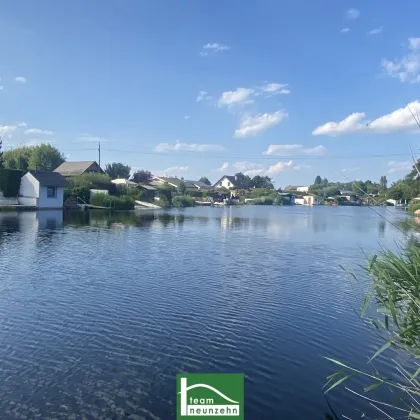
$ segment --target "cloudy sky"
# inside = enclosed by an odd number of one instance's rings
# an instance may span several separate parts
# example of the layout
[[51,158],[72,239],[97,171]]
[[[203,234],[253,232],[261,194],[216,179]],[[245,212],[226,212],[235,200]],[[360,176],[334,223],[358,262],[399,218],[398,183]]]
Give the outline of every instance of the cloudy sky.
[[266,174],[274,178],[277,186],[312,183],[317,173],[332,180],[361,179],[379,180],[382,174],[392,181],[404,175],[410,168],[409,141],[416,152],[420,149],[419,130],[411,113],[420,115],[420,2],[414,1],[259,0],[199,1],[83,0],[63,1],[41,0],[8,0],[0,3],[0,51],[0,133],[7,149],[23,144],[52,143],[65,153],[69,160],[96,160],[99,140],[102,148],[102,163],[118,161],[159,174],[176,175],[191,179],[206,175],[214,182],[222,175],[241,171],[251,175]]

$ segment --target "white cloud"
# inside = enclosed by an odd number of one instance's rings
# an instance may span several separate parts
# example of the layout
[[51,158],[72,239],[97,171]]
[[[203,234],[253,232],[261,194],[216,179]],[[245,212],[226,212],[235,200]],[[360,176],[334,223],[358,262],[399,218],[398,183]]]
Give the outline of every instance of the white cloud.
[[15,125],[17,125],[17,127],[25,127],[27,126],[26,122],[21,121],[23,122],[19,122]]
[[401,82],[412,83],[416,83],[420,82],[420,38],[412,38],[414,37],[408,39],[408,46],[409,52],[405,55],[398,59],[392,60],[383,59],[381,64],[386,74],[392,77],[398,78]]
[[344,28],[342,28],[340,32],[342,33],[346,33],[350,31],[350,29],[346,27]]
[[293,166],[293,170],[299,170],[311,168],[311,165],[303,164],[299,164],[301,165],[297,165]]
[[223,172],[229,168],[229,164],[228,162],[224,162],[220,167],[215,170],[222,172]]
[[263,165],[258,163],[254,163],[245,161],[238,161],[231,165],[234,169],[240,172],[244,173],[248,171],[255,170],[263,171]]
[[290,94],[291,90],[287,88],[288,84],[271,83],[267,83],[260,88],[262,91],[271,95],[284,94]]
[[211,100],[212,98],[213,97],[209,95],[207,91],[201,90],[197,96],[196,101],[198,102],[206,100]]
[[274,165],[270,166],[267,171],[268,176],[269,175],[273,175],[277,173],[282,172],[287,169],[293,167],[293,161],[291,160],[287,162],[281,161],[280,161]]
[[101,137],[96,136],[86,133],[82,133],[76,138],[79,140],[89,142],[96,142],[105,141],[105,139]]
[[229,91],[223,92],[218,101],[218,106],[221,107],[225,106],[229,108],[242,105],[249,104],[254,102],[254,100],[250,98],[254,91],[253,89],[244,88],[240,87],[233,91]]
[[27,79],[26,78],[22,76],[19,76],[15,78],[15,81],[21,83],[26,83],[27,81]]
[[54,133],[54,132],[49,130],[45,130],[34,128],[32,129],[25,130],[24,134],[28,135],[32,134],[43,135],[53,135]]
[[234,134],[236,138],[242,138],[252,136],[259,134],[268,129],[278,124],[288,116],[288,115],[284,110],[280,110],[273,113],[268,113],[260,114],[253,116],[250,115],[244,116],[242,120],[238,129],[236,129]]
[[282,145],[269,145],[268,149],[263,153],[264,155],[285,156],[291,156],[301,154],[312,156],[320,156],[326,154],[326,149],[323,145],[319,145],[311,148],[307,148],[300,144],[284,144]]
[[9,136],[7,137],[11,138],[13,132],[16,130],[17,126],[15,125],[5,125],[1,126],[0,124],[0,136]]
[[388,173],[402,172],[406,172],[410,171],[414,167],[413,166],[412,162],[408,161],[389,161],[388,163],[389,169]]
[[224,146],[213,144],[204,144],[190,143],[176,142],[175,144],[163,143],[158,144],[155,148],[156,153],[157,152],[182,151],[204,152],[211,151],[220,151],[224,150]]
[[170,167],[166,168],[163,172],[165,172],[163,173],[169,176],[174,175],[176,175],[177,172],[184,172],[188,171],[189,167],[187,166],[173,166],[175,167]]
[[[341,121],[337,122],[328,122],[316,128],[312,133],[314,135],[323,135],[336,136],[346,134],[359,132],[360,133],[386,133],[402,131],[411,131],[417,129],[418,127],[415,120],[407,107],[402,107],[388,114],[371,121],[365,119],[366,115],[363,113],[358,112],[350,115]],[[420,101],[414,101],[407,105],[415,115],[420,112]]]
[[184,118],[186,120],[190,119],[191,117],[189,115],[185,115]]
[[203,46],[203,50],[207,50],[215,52],[220,52],[229,50],[230,48],[228,45],[216,43],[208,43]]
[[383,32],[383,26],[376,28],[368,32],[368,35],[374,35],[379,34]]
[[346,11],[346,18],[352,20],[357,19],[360,15],[360,11],[358,9],[352,8]]
[[358,171],[361,168],[359,167],[354,167],[350,168],[345,168],[340,171],[343,172],[348,172],[346,173]]

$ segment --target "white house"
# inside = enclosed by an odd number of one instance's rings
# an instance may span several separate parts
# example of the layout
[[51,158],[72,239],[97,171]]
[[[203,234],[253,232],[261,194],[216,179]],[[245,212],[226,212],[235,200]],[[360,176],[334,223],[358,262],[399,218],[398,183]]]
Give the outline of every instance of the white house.
[[295,204],[302,205],[311,206],[318,205],[320,204],[318,196],[310,195],[306,196],[303,196],[303,198],[296,198],[295,200]]
[[309,187],[307,186],[297,186],[297,187],[296,191],[298,192],[302,192],[307,193],[309,189]]
[[225,175],[218,181],[214,184],[214,188],[239,189],[241,188],[241,187],[236,176],[229,176]]
[[66,179],[60,174],[56,172],[28,171],[21,179],[18,201],[20,205],[25,205],[40,208],[47,208],[51,209],[56,208],[62,208],[64,200],[64,187],[68,185]]

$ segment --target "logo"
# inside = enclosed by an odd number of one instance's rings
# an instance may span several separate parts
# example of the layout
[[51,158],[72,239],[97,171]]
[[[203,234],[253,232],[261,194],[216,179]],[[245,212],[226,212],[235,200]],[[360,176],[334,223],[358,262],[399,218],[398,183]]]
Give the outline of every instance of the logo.
[[186,418],[193,419],[199,418],[201,419],[218,417],[225,418],[235,418],[235,420],[244,420],[244,374],[177,374],[177,420],[181,420]]

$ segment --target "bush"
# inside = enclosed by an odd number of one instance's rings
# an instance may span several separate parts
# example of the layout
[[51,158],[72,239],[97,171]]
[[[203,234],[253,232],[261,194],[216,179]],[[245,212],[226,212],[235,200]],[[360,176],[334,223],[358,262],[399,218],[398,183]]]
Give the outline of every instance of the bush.
[[21,179],[24,174],[23,172],[18,170],[4,169],[0,169],[0,192],[2,192],[5,197],[17,197],[19,193]]
[[111,178],[105,174],[93,173],[88,173],[80,175],[74,176],[69,178],[69,182],[71,186],[85,186],[91,189],[102,189],[107,190],[111,193],[115,193],[116,189],[117,189],[116,185],[111,182]]
[[86,186],[69,186],[64,189],[64,200],[68,199],[71,196],[78,197],[84,201],[84,202],[89,203],[90,201],[90,188]]
[[416,210],[419,210],[420,208],[420,202],[416,202],[418,203],[410,203],[408,209],[411,214],[414,214]]
[[274,203],[274,199],[271,197],[265,196],[267,197],[261,197],[254,199],[255,200],[251,202],[251,204],[258,205],[273,205]]
[[172,200],[172,205],[175,207],[180,208],[189,207],[193,207],[195,204],[194,198],[189,196],[174,196]]
[[130,197],[125,195],[118,197],[105,194],[95,194],[92,198],[92,205],[103,207],[111,207],[116,210],[134,210],[134,200]]
[[192,197],[199,198],[203,197],[203,192],[198,190],[187,190],[187,194]]
[[159,206],[164,207],[169,207],[169,201],[166,195],[159,193],[157,196],[157,197],[159,200],[157,201]]

